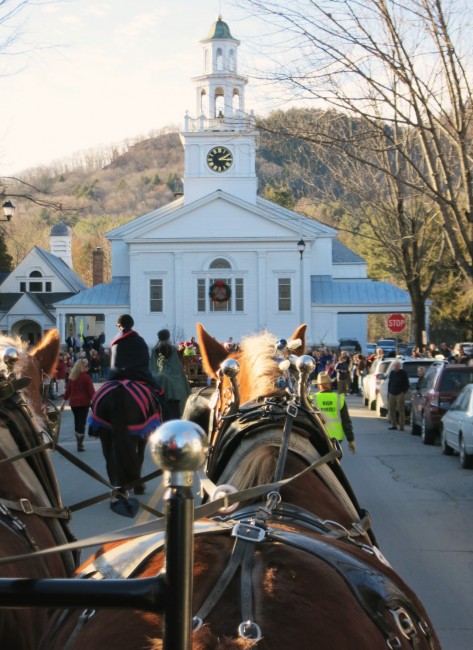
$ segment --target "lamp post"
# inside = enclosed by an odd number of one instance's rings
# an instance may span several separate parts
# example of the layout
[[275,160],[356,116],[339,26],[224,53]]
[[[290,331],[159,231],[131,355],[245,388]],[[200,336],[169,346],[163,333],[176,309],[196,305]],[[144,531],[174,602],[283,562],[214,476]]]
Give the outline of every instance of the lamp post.
[[304,307],[303,274],[303,256],[306,245],[301,234],[301,238],[297,244],[298,250],[300,254],[300,323],[302,324],[304,321]]
[[10,200],[5,201],[2,206],[3,210],[3,213],[5,218],[0,219],[0,221],[10,221],[15,211],[16,207]]

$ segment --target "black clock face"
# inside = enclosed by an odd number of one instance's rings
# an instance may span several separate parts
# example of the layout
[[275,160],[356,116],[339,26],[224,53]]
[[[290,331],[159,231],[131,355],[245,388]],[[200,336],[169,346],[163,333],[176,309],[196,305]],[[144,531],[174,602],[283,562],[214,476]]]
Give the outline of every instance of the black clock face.
[[231,151],[225,147],[217,146],[210,150],[207,156],[207,163],[210,169],[216,172],[224,172],[228,170],[231,166],[233,161],[233,157]]

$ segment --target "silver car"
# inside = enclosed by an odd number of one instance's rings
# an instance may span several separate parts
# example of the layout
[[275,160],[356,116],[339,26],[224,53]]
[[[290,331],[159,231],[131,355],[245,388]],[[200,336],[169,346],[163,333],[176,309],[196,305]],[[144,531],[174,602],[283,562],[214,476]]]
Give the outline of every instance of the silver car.
[[473,468],[473,384],[468,384],[462,390],[449,409],[442,418],[440,426],[441,447],[444,455],[451,455],[455,452],[459,452],[460,463],[463,468]]
[[388,381],[391,370],[395,361],[400,361],[403,369],[407,372],[410,386],[410,390],[405,399],[405,410],[406,416],[410,416],[411,406],[411,393],[415,391],[418,379],[417,369],[421,366],[426,369],[431,365],[435,363],[439,364],[439,360],[431,358],[396,358],[390,360],[390,364],[385,371],[384,376],[380,377],[378,381],[376,397],[376,403],[375,407],[379,417],[387,416],[388,412]]

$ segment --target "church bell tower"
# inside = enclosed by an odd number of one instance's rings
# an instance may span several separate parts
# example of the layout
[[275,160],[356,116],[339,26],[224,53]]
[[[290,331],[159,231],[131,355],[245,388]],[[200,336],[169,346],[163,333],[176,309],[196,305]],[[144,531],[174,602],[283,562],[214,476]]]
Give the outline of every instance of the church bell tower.
[[196,117],[192,118],[186,112],[184,130],[180,133],[185,155],[184,188],[184,202],[188,204],[219,189],[234,195],[250,203],[256,204],[257,184],[255,165],[257,133],[255,129],[253,115],[245,113],[245,86],[249,80],[238,73],[238,50],[240,42],[233,37],[228,26],[219,15],[218,20],[213,24],[207,37],[201,41],[203,52],[203,74],[193,79],[196,90]]

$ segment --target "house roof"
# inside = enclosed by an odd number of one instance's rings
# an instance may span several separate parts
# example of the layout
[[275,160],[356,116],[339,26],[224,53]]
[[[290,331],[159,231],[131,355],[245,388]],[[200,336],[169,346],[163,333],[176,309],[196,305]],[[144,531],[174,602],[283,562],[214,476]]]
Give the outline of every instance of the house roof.
[[124,305],[130,305],[130,278],[126,276],[119,276],[113,278],[110,283],[98,284],[66,299],[56,303],[56,306],[74,305],[75,306],[93,306],[106,307]]
[[22,293],[0,293],[0,312],[8,312],[24,295],[28,295],[38,306],[42,311],[46,311],[50,317],[50,311],[53,307],[55,303],[69,297],[72,294],[68,292],[46,293],[32,293],[28,292]]
[[64,260],[55,255],[36,246],[34,248],[40,256],[44,258],[47,263],[53,268],[56,274],[60,276],[63,281],[68,284],[72,291],[76,292],[87,288],[87,286],[83,280],[64,262]]

